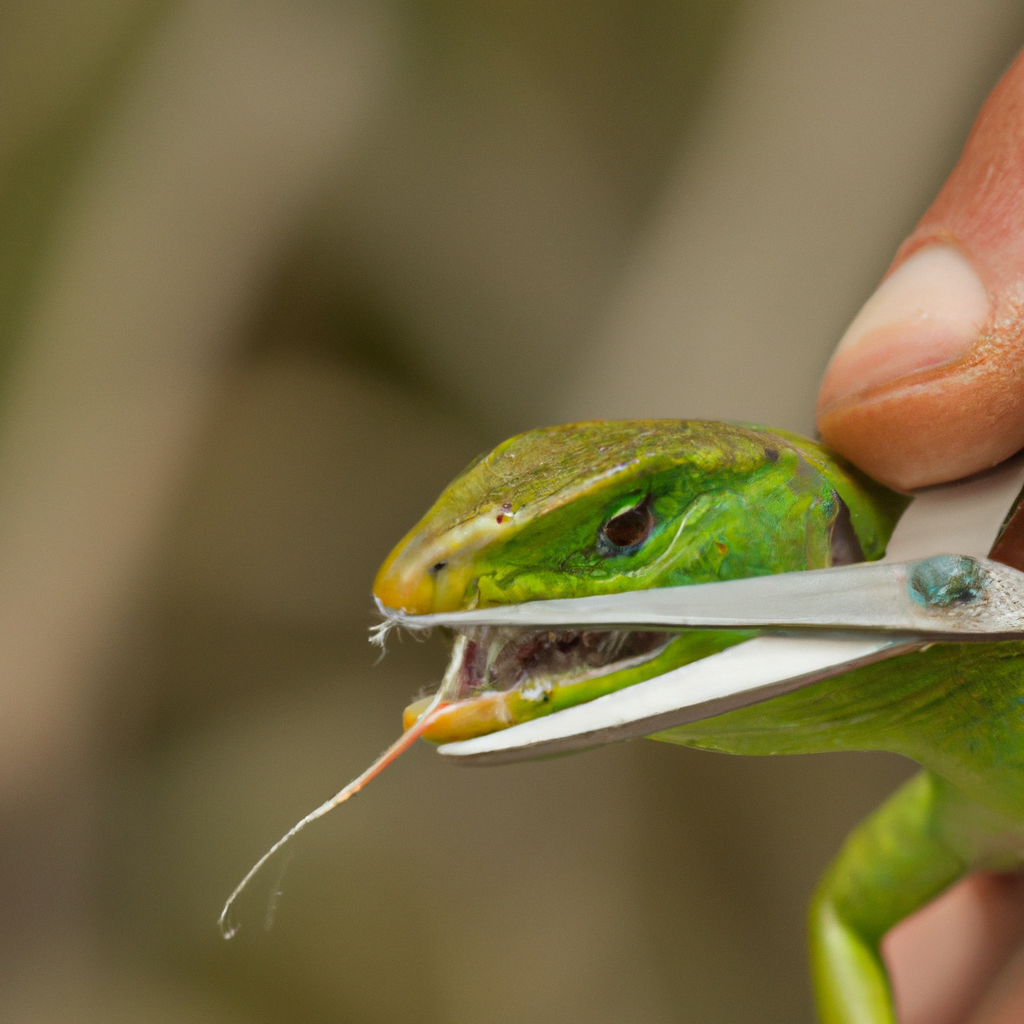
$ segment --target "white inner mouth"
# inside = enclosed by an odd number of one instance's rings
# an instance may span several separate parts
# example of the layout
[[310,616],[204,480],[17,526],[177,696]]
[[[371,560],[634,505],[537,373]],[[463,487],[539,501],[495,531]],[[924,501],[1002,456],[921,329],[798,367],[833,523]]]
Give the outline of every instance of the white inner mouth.
[[[546,690],[557,683],[579,682],[643,664],[660,654],[673,638],[673,634],[653,631],[523,630],[504,627],[478,627],[464,630],[465,646],[457,645],[452,657],[458,660],[458,695],[462,700],[485,692],[506,691],[518,687],[524,689],[538,686]],[[457,666],[450,665],[449,673]]]

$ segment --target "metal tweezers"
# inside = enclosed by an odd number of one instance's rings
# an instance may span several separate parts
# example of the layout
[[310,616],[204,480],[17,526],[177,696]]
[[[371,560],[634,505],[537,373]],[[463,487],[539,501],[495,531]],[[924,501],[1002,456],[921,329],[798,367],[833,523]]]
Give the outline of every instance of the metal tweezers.
[[440,746],[439,753],[463,764],[494,764],[549,756],[648,735],[761,702],[866,665],[918,649],[936,641],[1024,641],[1024,507],[1019,507],[1024,481],[1023,454],[968,480],[918,491],[895,529],[884,559],[876,562],[697,585],[660,588],[576,599],[544,600],[447,614],[407,615],[387,611],[392,620],[407,628],[501,626],[528,628],[730,629],[759,630],[760,635],[708,657],[586,703],[491,734]]

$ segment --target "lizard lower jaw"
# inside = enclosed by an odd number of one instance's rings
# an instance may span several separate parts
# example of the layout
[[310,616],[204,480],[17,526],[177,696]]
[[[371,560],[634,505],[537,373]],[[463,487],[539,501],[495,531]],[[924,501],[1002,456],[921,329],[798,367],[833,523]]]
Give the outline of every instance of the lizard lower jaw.
[[[459,672],[459,699],[439,714],[423,737],[441,743],[483,735],[554,710],[559,690],[573,684],[580,684],[636,666],[657,656],[671,640],[671,634],[652,632],[610,631],[529,631],[484,627],[467,632],[467,641],[458,665],[449,666]],[[403,716],[405,729],[412,725],[429,704],[429,698],[410,705]]]

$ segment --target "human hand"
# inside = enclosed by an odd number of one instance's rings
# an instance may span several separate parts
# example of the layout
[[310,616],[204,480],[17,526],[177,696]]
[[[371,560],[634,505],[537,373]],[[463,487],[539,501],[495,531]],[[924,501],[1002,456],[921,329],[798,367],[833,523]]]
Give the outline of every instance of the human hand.
[[[899,250],[884,280],[847,330],[826,370],[817,405],[818,428],[825,442],[879,480],[904,490],[960,478],[996,464],[1024,446],[1024,55],[1020,55],[997,86],[980,112],[959,162],[929,210]],[[1008,1024],[1024,1017],[1024,875],[973,875],[890,932],[882,946],[892,976],[901,1024]]]
[[1024,446],[1024,55],[1020,55],[983,105],[960,160],[929,210],[899,249],[885,279],[846,331],[825,373],[817,405],[818,426],[824,441],[876,478],[898,488],[908,489],[959,478],[996,464]]

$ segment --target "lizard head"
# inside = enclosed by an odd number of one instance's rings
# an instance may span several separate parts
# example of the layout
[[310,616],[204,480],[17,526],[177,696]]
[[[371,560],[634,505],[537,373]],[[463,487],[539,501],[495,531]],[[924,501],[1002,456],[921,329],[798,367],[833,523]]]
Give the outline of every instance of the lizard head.
[[[449,486],[416,527],[394,549],[378,573],[373,592],[384,607],[418,615],[548,598],[564,598],[713,581],[829,566],[880,557],[906,500],[874,483],[820,445],[787,432],[713,422],[625,421],[583,423],[531,431],[514,437],[472,463]],[[482,734],[619,689],[730,645],[747,636],[721,631],[676,635],[643,631],[535,631],[483,628],[469,632],[454,648],[461,698],[439,715],[426,736],[440,742]],[[407,708],[406,726],[415,720],[425,701]]]

